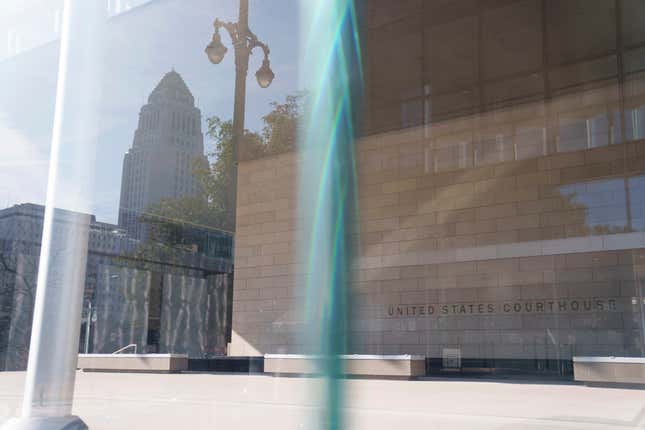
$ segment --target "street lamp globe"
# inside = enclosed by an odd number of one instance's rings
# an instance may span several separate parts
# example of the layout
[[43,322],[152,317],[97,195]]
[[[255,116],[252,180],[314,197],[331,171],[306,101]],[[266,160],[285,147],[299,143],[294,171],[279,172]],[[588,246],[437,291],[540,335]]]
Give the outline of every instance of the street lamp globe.
[[220,37],[219,32],[215,32],[211,43],[204,49],[210,61],[214,64],[219,64],[224,57],[228,49],[223,45]]
[[273,72],[270,67],[270,63],[268,59],[265,58],[262,65],[256,73],[257,82],[261,88],[267,88],[272,82],[275,76]]

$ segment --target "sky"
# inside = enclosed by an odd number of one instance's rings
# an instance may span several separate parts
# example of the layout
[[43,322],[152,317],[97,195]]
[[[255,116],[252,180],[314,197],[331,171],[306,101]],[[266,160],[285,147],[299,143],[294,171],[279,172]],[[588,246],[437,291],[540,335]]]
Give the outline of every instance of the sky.
[[[232,116],[235,71],[231,46],[227,35],[222,35],[224,43],[230,47],[227,56],[220,65],[212,65],[203,53],[212,36],[214,17],[231,22],[237,19],[238,0],[120,0],[112,0],[112,7],[131,8],[108,18],[99,57],[101,74],[95,77],[100,95],[98,101],[99,121],[98,140],[87,144],[96,145],[97,158],[93,161],[93,200],[90,210],[103,222],[117,222],[123,156],[131,146],[140,108],[163,75],[174,68],[181,74],[198,102],[203,118],[214,115],[227,119]],[[25,5],[37,7],[40,14],[23,13],[30,7],[16,8],[14,0],[0,5],[0,46],[0,195],[0,208],[27,202],[43,204],[45,200],[56,90],[59,46],[57,28],[59,1],[47,2],[51,9],[46,9],[42,0],[29,0]],[[283,100],[285,96],[299,91],[299,13],[298,0],[250,0],[250,26],[257,36],[271,47],[271,65],[277,77],[268,89],[258,88],[254,75],[262,60],[261,50],[251,57],[247,87],[246,126],[251,129],[261,129],[261,117],[270,111],[270,102]],[[17,29],[23,29],[20,50],[15,48]],[[213,148],[206,139],[207,151]]]

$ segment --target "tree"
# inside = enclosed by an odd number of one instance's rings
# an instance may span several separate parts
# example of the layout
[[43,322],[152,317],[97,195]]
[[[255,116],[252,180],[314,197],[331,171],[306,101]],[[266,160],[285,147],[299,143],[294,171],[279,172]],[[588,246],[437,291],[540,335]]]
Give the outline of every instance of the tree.
[[[208,162],[196,160],[193,165],[193,172],[200,186],[201,192],[198,196],[189,196],[164,200],[149,208],[142,220],[152,226],[154,240],[174,246],[185,246],[190,244],[184,243],[181,233],[183,226],[190,225],[231,231],[233,227],[227,220],[226,214],[230,210],[233,166],[232,162],[233,120],[223,120],[216,116],[208,117],[206,134],[215,144],[214,152],[207,154]],[[262,118],[263,128],[261,132],[246,130],[238,150],[239,160],[250,160],[294,150],[297,142],[297,130],[301,117],[304,94],[288,95],[283,103],[271,102],[272,110]]]
[[262,134],[266,153],[270,155],[291,151],[295,149],[297,144],[297,129],[301,119],[302,111],[303,93],[296,95],[290,95],[286,97],[285,102],[281,104],[276,102],[271,103],[273,110],[262,118],[265,125]]
[[12,226],[20,230],[9,237],[0,238],[0,370],[24,370],[27,364],[31,327],[35,297],[40,245],[19,238],[30,237],[26,230],[26,224],[18,221]]

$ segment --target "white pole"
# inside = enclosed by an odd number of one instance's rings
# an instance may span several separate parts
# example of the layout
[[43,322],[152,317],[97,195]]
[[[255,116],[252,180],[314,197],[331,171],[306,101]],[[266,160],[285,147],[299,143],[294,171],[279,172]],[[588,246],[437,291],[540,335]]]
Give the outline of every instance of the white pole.
[[2,429],[56,429],[77,430],[88,428],[79,418],[71,415],[78,352],[83,293],[85,281],[90,218],[93,196],[94,166],[98,132],[98,108],[103,30],[107,12],[105,0],[64,0],[57,88],[44,224],[27,373],[21,418],[8,421]]
[[85,340],[84,353],[87,354],[89,353],[89,343],[91,330],[92,316],[93,310],[91,301],[89,301],[88,304],[88,310],[85,331]]

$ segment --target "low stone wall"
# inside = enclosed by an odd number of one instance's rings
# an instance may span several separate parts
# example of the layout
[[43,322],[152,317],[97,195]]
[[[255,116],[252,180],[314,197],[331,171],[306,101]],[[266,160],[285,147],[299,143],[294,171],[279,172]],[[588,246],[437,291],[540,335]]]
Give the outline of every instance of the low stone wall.
[[573,357],[574,376],[574,380],[589,383],[641,384],[645,384],[645,358],[637,357]]
[[[384,377],[413,377],[424,376],[426,373],[424,356],[401,355],[397,356],[377,355],[344,355],[339,357],[345,375]],[[315,356],[270,354],[264,356],[264,372],[274,374],[322,374],[320,358]]]
[[77,368],[87,371],[102,371],[125,372],[131,371],[148,372],[178,372],[188,370],[188,356],[177,354],[79,354]]

